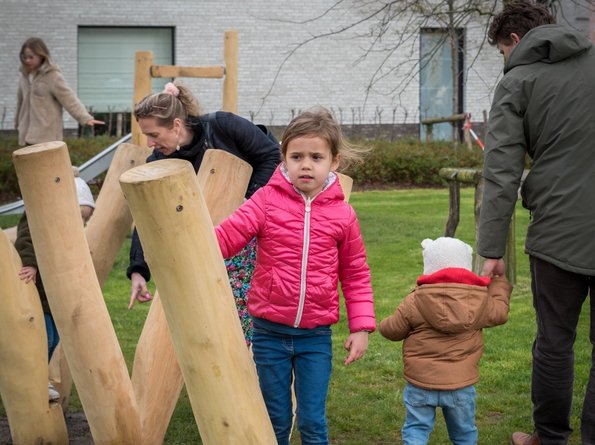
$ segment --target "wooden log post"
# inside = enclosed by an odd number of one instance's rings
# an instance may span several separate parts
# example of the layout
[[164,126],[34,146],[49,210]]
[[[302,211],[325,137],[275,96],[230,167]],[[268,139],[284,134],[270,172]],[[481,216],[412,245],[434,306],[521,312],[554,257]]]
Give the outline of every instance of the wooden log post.
[[96,208],[85,230],[94,266],[100,286],[105,282],[111,270],[116,257],[130,229],[132,222],[132,218],[119,184],[119,179],[122,174],[129,169],[145,163],[146,158],[150,155],[152,150],[128,143],[124,143],[119,145],[115,153],[98,197],[96,201]]
[[339,173],[338,172],[338,176],[340,184],[344,194],[344,198],[345,202],[349,202],[350,197],[353,185],[353,179],[345,174]]
[[140,423],[131,383],[120,347],[116,338],[94,269],[80,214],[68,151],[64,142],[48,142],[13,151],[13,160],[22,194],[27,206],[28,220],[40,271],[54,319],[61,335],[61,341],[96,445],[141,444]]
[[[96,207],[92,217],[86,227],[85,232],[98,281],[101,287],[105,282],[132,223],[132,218],[119,184],[119,178],[121,174],[132,167],[144,164],[152,150],[128,143],[118,145],[96,202]],[[50,365],[50,379],[60,394],[60,399],[64,412],[68,408],[73,382],[63,350],[59,345],[54,352]]]
[[[132,375],[132,381],[141,417],[144,445],[161,445],[183,385],[182,373],[178,364],[161,301],[157,291],[155,295],[136,349]],[[215,225],[221,222],[243,202],[253,168],[241,159],[223,150],[207,150],[197,176],[198,183],[202,191],[211,219]]]
[[206,445],[245,444],[274,445],[276,440],[259,387],[255,369],[245,343],[223,261],[214,233],[211,220],[191,165],[185,161],[172,159],[143,165],[127,172],[119,179],[137,226],[147,260],[159,289],[164,310],[202,441]]
[[[134,86],[133,95],[133,111],[135,105],[141,101],[144,97],[152,92],[151,85],[152,79],[150,73],[151,66],[153,63],[153,52],[149,51],[135,51],[135,58]],[[131,128],[132,136],[131,143],[143,147],[147,147],[147,138],[142,133],[133,112],[131,118]]]
[[227,30],[224,35],[224,52],[225,74],[223,89],[223,111],[227,111],[237,113],[238,83],[238,30]]
[[7,228],[3,230],[10,242],[14,244],[15,240],[16,242],[17,232],[17,228],[16,226],[12,226],[14,227]]
[[22,266],[20,257],[8,237],[0,230],[0,283],[2,283],[2,309],[0,313],[0,393],[9,423],[13,445],[45,444],[68,445],[68,435],[60,404],[48,402],[48,368],[47,363],[48,349],[44,318],[38,293],[34,283],[25,284],[17,275]]

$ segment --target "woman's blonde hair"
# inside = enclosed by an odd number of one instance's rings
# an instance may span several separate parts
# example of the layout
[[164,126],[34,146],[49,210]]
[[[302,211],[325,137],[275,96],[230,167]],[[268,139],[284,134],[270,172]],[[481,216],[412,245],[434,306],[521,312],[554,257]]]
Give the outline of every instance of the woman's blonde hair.
[[30,49],[36,56],[40,57],[42,64],[47,62],[50,63],[50,53],[48,48],[42,39],[35,37],[31,37],[25,41],[22,45],[21,50],[19,56],[22,64],[24,64],[23,57],[26,49]]
[[353,145],[346,141],[343,135],[339,124],[328,109],[321,107],[314,107],[301,113],[290,121],[283,134],[281,148],[283,159],[286,156],[288,145],[292,140],[302,137],[319,137],[325,140],[329,145],[333,159],[339,158],[339,166],[338,170],[343,170],[353,163],[362,162],[364,154],[368,152],[370,148]]
[[197,116],[201,113],[198,101],[187,87],[181,84],[174,82],[178,94],[172,94],[169,92],[161,92],[148,95],[135,105],[134,114],[137,119],[152,117],[156,119],[159,125],[169,128],[173,127],[174,120],[177,118],[187,124],[189,116]]

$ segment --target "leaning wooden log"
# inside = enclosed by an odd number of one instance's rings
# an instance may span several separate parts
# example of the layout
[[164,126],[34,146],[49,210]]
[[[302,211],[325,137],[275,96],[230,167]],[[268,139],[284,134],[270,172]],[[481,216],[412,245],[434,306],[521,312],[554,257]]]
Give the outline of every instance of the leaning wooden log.
[[98,280],[101,287],[107,278],[117,255],[130,229],[132,218],[119,184],[119,178],[121,174],[133,167],[144,164],[152,150],[128,143],[123,143],[117,148],[96,202],[96,208],[85,230],[86,235]]
[[44,318],[38,293],[34,283],[26,284],[18,278],[18,274],[22,266],[21,260],[12,243],[4,233],[0,230],[0,283],[2,283],[2,309],[0,313],[0,393],[9,424],[13,445],[45,444],[68,445],[68,435],[60,404],[48,402],[48,368],[47,364],[48,350]]
[[109,316],[94,269],[80,214],[67,146],[62,142],[48,142],[13,151],[13,159],[22,195],[27,207],[28,220],[40,272],[44,279],[44,285],[52,313],[61,336],[61,340],[95,444],[141,444],[141,428],[132,387],[124,359]]
[[3,230],[10,242],[14,244],[15,241],[17,236],[17,228],[16,226],[12,226],[14,227],[7,228]]
[[223,261],[204,199],[190,163],[180,160],[164,160],[135,168],[122,175],[120,182],[137,226],[147,260],[159,289],[164,310],[202,441],[205,445],[246,444],[277,444],[259,387],[255,369],[245,343]]
[[[136,349],[132,375],[132,381],[140,413],[143,432],[143,445],[161,445],[183,385],[182,374],[176,358],[171,337],[160,298],[156,292]],[[236,209],[243,201],[252,171],[251,166],[237,157],[223,150],[207,150],[197,176],[197,180],[202,190],[211,219],[215,225],[219,223]]]
[[[133,167],[144,164],[151,151],[152,150],[132,144],[124,143],[118,146],[108,170],[96,203],[95,211],[85,230],[95,270],[100,286],[105,282],[132,223],[132,217],[119,185],[119,178],[122,173]],[[54,352],[50,365],[50,379],[60,394],[60,401],[64,411],[68,408],[73,381],[62,347],[58,347]]]

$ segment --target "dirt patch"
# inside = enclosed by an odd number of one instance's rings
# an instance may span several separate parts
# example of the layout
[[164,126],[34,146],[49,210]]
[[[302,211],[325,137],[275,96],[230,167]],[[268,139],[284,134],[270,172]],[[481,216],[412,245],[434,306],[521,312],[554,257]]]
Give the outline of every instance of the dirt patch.
[[[69,445],[94,445],[86,417],[83,412],[70,412],[65,414],[65,419],[69,437]],[[0,445],[12,445],[12,441],[9,430],[7,418],[5,416],[0,418]]]

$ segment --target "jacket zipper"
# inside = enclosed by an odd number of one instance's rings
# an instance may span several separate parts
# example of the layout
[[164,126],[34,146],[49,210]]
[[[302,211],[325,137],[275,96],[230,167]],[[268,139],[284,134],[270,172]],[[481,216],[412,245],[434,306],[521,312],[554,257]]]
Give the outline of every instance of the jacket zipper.
[[311,203],[314,198],[305,198],[304,233],[302,259],[300,279],[300,294],[297,314],[294,323],[294,328],[298,328],[302,317],[305,303],[306,285],[306,274],[307,270],[310,235],[310,225]]

